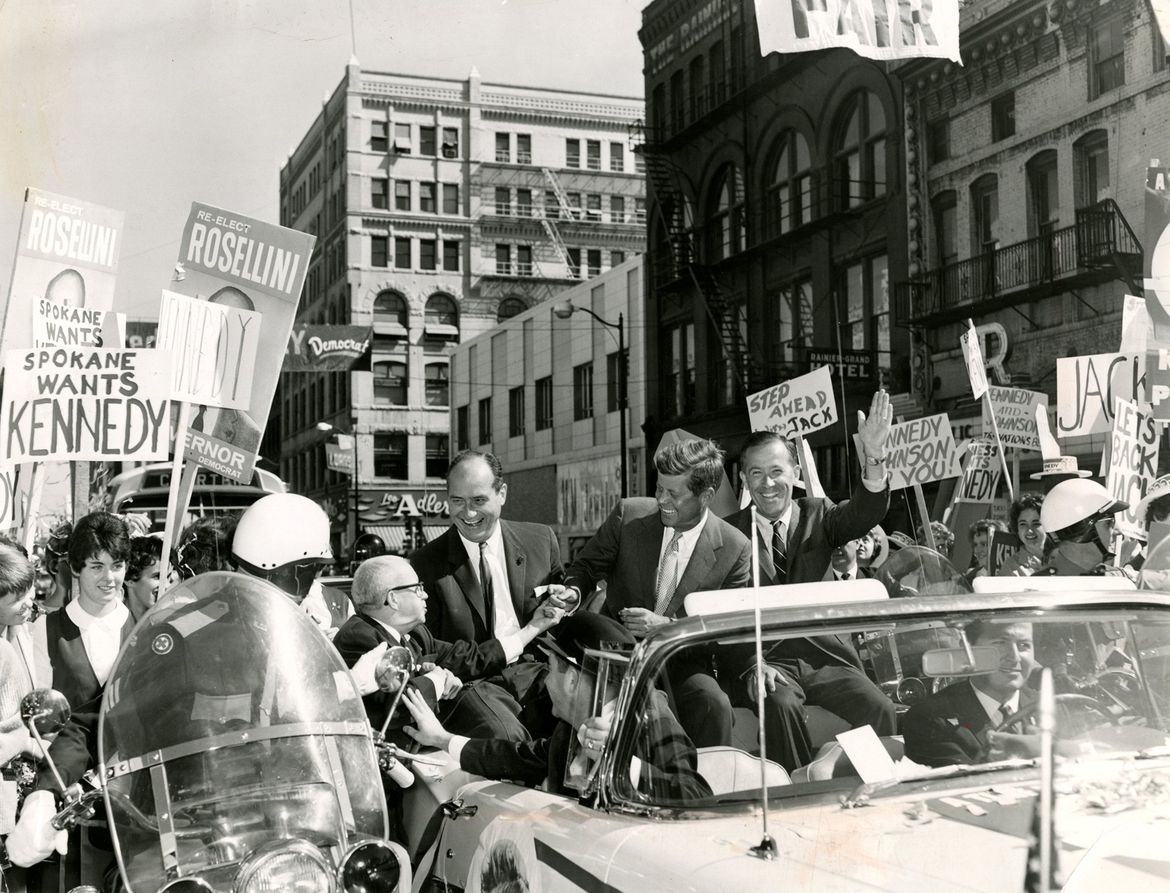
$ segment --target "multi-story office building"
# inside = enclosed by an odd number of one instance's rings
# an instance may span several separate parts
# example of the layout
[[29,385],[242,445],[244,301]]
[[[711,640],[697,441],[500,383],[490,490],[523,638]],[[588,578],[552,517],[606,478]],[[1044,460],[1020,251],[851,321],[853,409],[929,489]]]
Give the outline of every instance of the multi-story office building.
[[[336,547],[345,551],[359,527],[383,534],[392,547],[401,545],[404,517],[420,518],[435,531],[445,524],[444,477],[449,451],[449,349],[572,286],[618,265],[644,249],[644,177],[629,145],[630,127],[644,115],[640,99],[485,83],[475,71],[464,81],[365,71],[352,62],[280,172],[281,223],[316,234],[318,242],[297,318],[304,323],[373,325],[373,352],[369,371],[283,376],[269,444],[291,489],[326,502],[335,516]],[[356,432],[357,481],[325,467],[324,444],[333,435],[315,427],[323,421],[341,433]]]
[[[906,278],[905,211],[900,86],[880,64],[841,50],[785,55],[761,55],[753,5],[742,0],[654,0],[644,11],[640,37],[644,50],[648,122],[643,149],[650,186],[646,324],[659,337],[647,347],[647,402],[655,432],[677,426],[718,440],[734,458],[749,427],[745,395],[839,359],[846,378],[838,382],[840,415],[851,427],[877,385],[904,391],[909,343],[892,318],[889,283]],[[842,425],[809,437],[826,488],[835,495],[847,489],[854,462]]]
[[[507,320],[491,331],[456,346],[451,355],[451,433],[455,447],[488,450],[500,457],[509,487],[504,516],[552,524],[567,556],[592,535],[622,496],[622,470],[629,483],[628,495],[640,495],[646,457],[640,426],[631,422],[644,418],[644,324],[642,311],[643,257],[636,257]],[[624,344],[627,358],[624,367],[618,348]],[[623,422],[623,401],[628,403]]]

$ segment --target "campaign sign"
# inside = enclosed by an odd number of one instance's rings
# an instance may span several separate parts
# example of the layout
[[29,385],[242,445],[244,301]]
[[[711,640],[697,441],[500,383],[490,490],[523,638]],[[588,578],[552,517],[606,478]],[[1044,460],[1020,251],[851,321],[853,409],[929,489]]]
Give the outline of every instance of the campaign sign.
[[1146,388],[1145,397],[1152,410],[1153,418],[1160,420],[1170,420],[1170,350],[1159,349],[1146,352]]
[[168,455],[171,358],[166,352],[80,348],[45,348],[10,351],[5,358],[5,385],[0,411],[0,455],[5,463],[66,460],[75,461],[165,460]]
[[226,405],[200,409],[189,424],[184,457],[231,479],[247,483],[252,478],[261,437],[267,422],[315,239],[314,236],[199,203],[194,203],[182,235],[178,266],[183,276],[170,284],[173,292],[214,304],[257,313],[264,320],[253,356],[250,391],[239,405]]
[[769,430],[790,438],[802,436],[833,425],[838,419],[829,366],[824,366],[807,374],[781,383],[748,396],[747,401],[751,431]]
[[962,475],[958,450],[947,415],[943,413],[892,425],[885,441],[886,467],[890,475],[890,489],[895,490]]
[[252,387],[252,381],[262,329],[260,313],[210,301],[202,301],[163,289],[156,346],[174,355],[172,399],[196,404],[243,409],[248,408]]
[[0,467],[0,530],[21,529],[24,525],[24,503],[16,479],[16,470],[14,466]]
[[993,529],[990,532],[988,565],[989,575],[994,576],[1000,575],[1001,568],[1016,554],[1023,548],[1023,543],[1015,533]]
[[[1036,418],[1037,406],[1047,412],[1048,399],[1046,394],[1025,389],[990,386],[988,390],[989,401],[1004,450],[1010,447],[1040,452],[1041,447]],[[984,430],[990,430],[990,421],[986,401],[983,408],[983,420]]]
[[1157,475],[1158,454],[1160,445],[1159,426],[1154,417],[1132,402],[1119,398],[1116,401],[1112,433],[1110,440],[1109,466],[1105,484],[1113,498],[1128,503],[1130,508],[1116,515],[1116,529],[1125,535],[1144,540],[1147,534],[1144,518],[1137,515],[1134,508],[1145,495]]
[[292,330],[284,360],[283,372],[294,372],[348,371],[369,350],[372,338],[372,327],[336,325],[296,325]]
[[994,440],[989,438],[977,438],[968,442],[966,465],[959,491],[955,497],[955,502],[990,503],[994,502],[1000,481],[1002,465],[998,447]]
[[124,217],[123,212],[29,187],[26,191],[11,285],[4,314],[3,351],[34,346],[34,315],[43,299],[57,305],[88,310],[112,310],[116,273],[120,252]]
[[75,307],[42,298],[35,302],[33,312],[33,339],[30,346],[35,347],[62,346],[88,346],[115,349],[123,347],[125,323],[124,315],[108,311]]
[[976,399],[980,399],[988,389],[985,364],[983,359],[978,335],[973,325],[969,322],[967,330],[960,335],[960,339],[963,353],[973,394]]
[[1107,353],[1057,359],[1057,406],[1056,421],[1058,437],[1091,434],[1108,433],[1112,428],[1114,400],[1118,397],[1133,401],[1144,400],[1146,392],[1146,354]]
[[1137,353],[1144,352],[1147,348],[1147,339],[1151,321],[1145,298],[1126,294],[1123,299],[1121,335],[1119,351],[1125,353]]

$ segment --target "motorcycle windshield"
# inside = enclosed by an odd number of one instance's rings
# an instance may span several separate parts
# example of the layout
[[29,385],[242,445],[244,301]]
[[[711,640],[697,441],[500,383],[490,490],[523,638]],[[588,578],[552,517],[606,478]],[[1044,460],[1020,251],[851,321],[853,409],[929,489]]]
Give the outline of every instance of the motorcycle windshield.
[[120,656],[104,692],[99,732],[100,756],[105,769],[107,809],[120,864],[132,890],[154,891],[170,878],[201,874],[218,888],[228,886],[241,859],[265,842],[282,838],[304,838],[336,856],[355,835],[385,836],[386,818],[382,786],[364,708],[340,656],[310,618],[283,593],[262,580],[224,571],[194,577],[168,592],[140,621]]

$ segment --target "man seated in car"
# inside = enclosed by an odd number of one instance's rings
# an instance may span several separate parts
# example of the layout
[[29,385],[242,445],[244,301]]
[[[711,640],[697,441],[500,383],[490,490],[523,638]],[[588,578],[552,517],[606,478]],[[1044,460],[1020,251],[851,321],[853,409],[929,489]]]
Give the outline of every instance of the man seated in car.
[[[1006,757],[1010,752],[1029,751],[1026,740],[1035,720],[1036,694],[1025,685],[1037,663],[1034,656],[1032,624],[1023,622],[1002,623],[977,621],[966,628],[967,639],[973,645],[995,645],[999,651],[999,666],[995,671],[956,682],[913,706],[905,718],[904,735],[906,756],[915,762],[932,767],[977,763]],[[1021,721],[1004,723],[1019,713]]]
[[[564,781],[567,768],[586,770],[592,755],[599,755],[607,740],[620,680],[608,679],[602,716],[591,716],[592,695],[598,680],[584,665],[585,649],[596,650],[604,643],[634,644],[635,638],[621,623],[602,615],[583,612],[567,617],[539,642],[549,658],[550,669],[544,683],[551,697],[554,715],[560,720],[550,738],[519,742],[496,739],[470,739],[452,734],[443,728],[420,695],[407,691],[404,701],[416,724],[405,731],[421,744],[446,750],[463,769],[489,778],[512,779],[560,793],[571,793]],[[654,691],[640,723],[630,777],[637,789],[658,799],[687,800],[711,797],[711,789],[697,771],[697,755],[694,747],[667,706],[664,694]],[[570,758],[574,736],[584,749],[576,758]]]

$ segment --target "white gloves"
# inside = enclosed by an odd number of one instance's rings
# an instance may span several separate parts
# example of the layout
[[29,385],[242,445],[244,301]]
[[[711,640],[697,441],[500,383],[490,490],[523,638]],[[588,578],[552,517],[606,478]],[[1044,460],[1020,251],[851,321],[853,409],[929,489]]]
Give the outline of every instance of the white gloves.
[[362,655],[351,669],[351,673],[358,688],[359,693],[364,696],[380,690],[375,677],[375,671],[379,661],[388,648],[387,642],[382,642],[370,651]]
[[50,791],[38,790],[29,794],[25,800],[15,830],[7,837],[6,844],[11,862],[22,867],[29,867],[47,858],[54,850],[63,855],[67,852],[67,832],[54,829],[50,823],[57,811],[54,794]]

